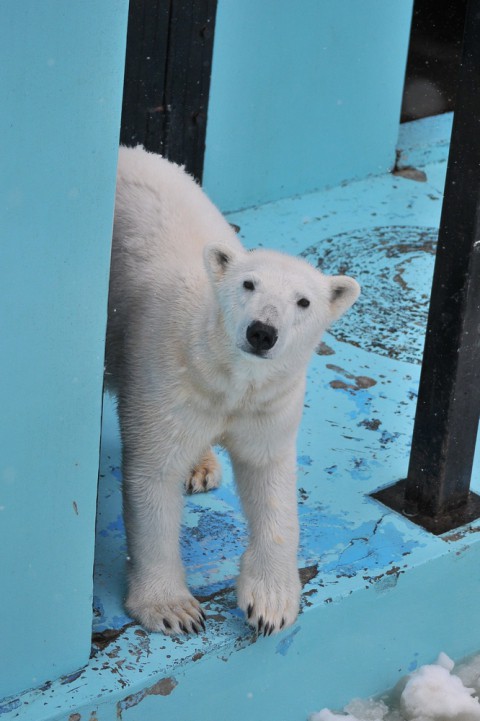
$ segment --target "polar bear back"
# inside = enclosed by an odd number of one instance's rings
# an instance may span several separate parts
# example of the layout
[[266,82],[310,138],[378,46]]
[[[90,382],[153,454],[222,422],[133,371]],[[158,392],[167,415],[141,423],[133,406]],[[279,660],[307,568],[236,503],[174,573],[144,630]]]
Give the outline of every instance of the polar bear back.
[[[243,249],[233,229],[193,179],[180,167],[138,146],[134,148],[121,147],[119,153],[110,276],[105,379],[111,390],[117,391],[126,363],[141,357],[139,337],[154,328],[157,335],[167,337],[187,326],[192,315],[200,312],[205,295],[211,293],[203,258],[203,247],[216,241],[235,249]],[[175,313],[166,312],[173,304],[178,308]]]
[[147,152],[140,146],[133,148],[120,147],[117,180],[117,193],[114,232],[114,251],[127,251],[131,260],[136,259],[139,263],[146,262],[152,272],[165,271],[170,268],[188,267],[192,273],[203,267],[202,253],[204,246],[213,242],[222,242],[238,249],[242,248],[234,231],[219,211],[207,197],[199,185],[180,167],[157,155]]

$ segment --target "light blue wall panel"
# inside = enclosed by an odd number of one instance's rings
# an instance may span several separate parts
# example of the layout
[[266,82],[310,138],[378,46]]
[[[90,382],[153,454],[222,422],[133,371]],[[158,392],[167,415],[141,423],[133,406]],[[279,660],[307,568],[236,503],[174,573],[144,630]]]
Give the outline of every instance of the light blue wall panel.
[[212,79],[207,131],[204,184],[212,197],[226,211],[337,184],[342,181],[388,171],[394,163],[412,6],[412,0],[254,0],[219,0],[216,27]]
[[0,697],[76,669],[88,659],[90,647],[92,572],[108,274],[126,30],[127,0],[8,0],[0,5],[0,410]]

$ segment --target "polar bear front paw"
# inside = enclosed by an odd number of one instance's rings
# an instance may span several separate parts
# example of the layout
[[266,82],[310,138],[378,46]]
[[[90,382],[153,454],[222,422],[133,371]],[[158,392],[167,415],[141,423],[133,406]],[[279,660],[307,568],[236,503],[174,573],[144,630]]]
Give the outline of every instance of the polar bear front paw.
[[142,625],[146,630],[154,632],[161,632],[172,636],[192,633],[199,634],[201,630],[206,631],[205,624],[206,616],[198,601],[188,592],[177,597],[168,599],[156,598],[140,600],[136,599],[130,594],[126,601],[125,606],[130,615]]
[[257,632],[266,636],[276,633],[293,624],[298,615],[300,599],[301,585],[297,569],[291,572],[278,574],[274,571],[271,576],[260,574],[258,576],[246,571],[242,571],[237,585],[238,605],[245,612],[247,621]]
[[191,475],[184,485],[187,493],[192,494],[202,492],[206,492],[215,488],[219,487],[221,479],[221,467],[217,457],[211,448],[202,458],[192,471]]

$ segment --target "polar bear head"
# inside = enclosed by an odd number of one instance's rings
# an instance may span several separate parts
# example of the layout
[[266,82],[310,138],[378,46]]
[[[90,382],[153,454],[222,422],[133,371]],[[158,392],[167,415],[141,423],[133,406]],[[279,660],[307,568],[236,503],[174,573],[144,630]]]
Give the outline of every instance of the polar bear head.
[[360,292],[360,286],[355,280],[347,276],[327,276],[303,260],[274,251],[261,249],[248,251],[221,244],[207,245],[204,251],[206,269],[224,320],[224,328],[231,341],[244,355],[254,359],[301,359],[308,358],[320,342],[322,333],[354,303]]

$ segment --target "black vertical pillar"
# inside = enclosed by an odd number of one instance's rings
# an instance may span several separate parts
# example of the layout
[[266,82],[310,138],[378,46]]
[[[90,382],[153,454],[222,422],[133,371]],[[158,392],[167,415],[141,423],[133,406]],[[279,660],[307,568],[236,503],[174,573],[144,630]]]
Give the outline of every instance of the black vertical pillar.
[[165,90],[165,78],[169,38],[170,16],[170,0],[129,0],[129,11],[120,140],[122,144],[129,146],[141,144],[153,152],[164,152],[165,131],[167,114]]
[[166,133],[166,154],[169,159],[185,164],[188,170],[198,179],[202,179],[208,105],[213,51],[214,30],[217,0],[173,0],[171,5],[170,36],[166,78],[167,124]]
[[480,501],[469,490],[480,411],[480,0],[469,0],[467,11],[463,49],[434,274],[408,477],[395,492],[389,489],[373,495],[389,505],[396,506],[435,532],[442,532],[480,516]]
[[130,0],[121,136],[121,143],[127,145],[143,144],[147,150],[160,153],[171,160],[184,165],[199,181],[202,177],[208,103],[212,62],[215,19],[217,0]]

